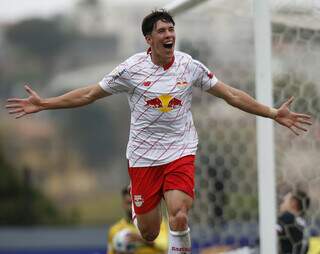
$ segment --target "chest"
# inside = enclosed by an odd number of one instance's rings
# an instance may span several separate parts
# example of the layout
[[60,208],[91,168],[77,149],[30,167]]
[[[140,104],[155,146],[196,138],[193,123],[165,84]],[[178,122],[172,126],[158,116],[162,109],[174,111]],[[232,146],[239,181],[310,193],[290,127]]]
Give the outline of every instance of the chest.
[[152,94],[159,94],[157,95],[166,94],[178,94],[182,95],[186,93],[187,95],[192,88],[192,82],[193,84],[192,76],[187,68],[182,66],[168,69],[167,71],[160,67],[156,68],[145,67],[138,72],[133,73],[131,81],[134,92],[139,94],[142,93],[145,95]]

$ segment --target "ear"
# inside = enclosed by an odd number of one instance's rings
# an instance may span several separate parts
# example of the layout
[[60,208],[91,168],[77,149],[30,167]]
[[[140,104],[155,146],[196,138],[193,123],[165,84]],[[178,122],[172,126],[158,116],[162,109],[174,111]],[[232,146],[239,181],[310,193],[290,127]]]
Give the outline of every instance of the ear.
[[147,43],[147,44],[151,46],[152,39],[151,35],[147,35],[146,34],[145,39]]

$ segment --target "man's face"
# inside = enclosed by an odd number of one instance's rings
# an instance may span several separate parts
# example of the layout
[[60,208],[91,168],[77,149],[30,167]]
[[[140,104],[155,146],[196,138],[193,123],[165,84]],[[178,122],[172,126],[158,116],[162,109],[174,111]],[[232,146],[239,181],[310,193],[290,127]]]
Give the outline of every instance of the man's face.
[[152,52],[156,54],[159,57],[166,58],[170,58],[173,56],[175,43],[175,38],[176,38],[174,26],[172,23],[166,22],[159,20],[155,25],[151,34],[146,36],[146,40],[149,45],[150,45]]
[[287,193],[283,198],[283,199],[280,205],[280,212],[292,211],[294,205],[294,201],[292,197],[292,193]]

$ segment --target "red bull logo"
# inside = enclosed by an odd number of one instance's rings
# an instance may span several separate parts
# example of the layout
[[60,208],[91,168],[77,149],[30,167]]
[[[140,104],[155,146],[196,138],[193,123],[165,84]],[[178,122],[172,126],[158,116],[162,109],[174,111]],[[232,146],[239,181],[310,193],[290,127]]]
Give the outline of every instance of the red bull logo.
[[183,88],[188,86],[189,85],[188,82],[184,81],[177,81],[176,86],[180,87],[178,88]]
[[166,95],[161,95],[158,97],[148,100],[146,100],[146,106],[148,106],[157,109],[162,112],[169,112],[174,108],[182,106],[182,101],[168,94],[164,94]]
[[136,195],[132,196],[134,197],[134,202],[137,207],[141,207],[143,205],[144,201],[143,197],[141,196],[143,195]]
[[176,86],[181,89],[186,88],[190,85],[189,84],[186,80],[182,79],[177,79]]

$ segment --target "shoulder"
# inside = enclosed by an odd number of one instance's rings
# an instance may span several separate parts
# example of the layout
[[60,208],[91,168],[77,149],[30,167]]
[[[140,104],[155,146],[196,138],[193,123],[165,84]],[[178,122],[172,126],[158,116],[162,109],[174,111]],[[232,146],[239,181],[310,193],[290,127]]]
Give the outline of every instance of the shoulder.
[[190,61],[194,61],[194,60],[191,55],[188,54],[184,52],[180,51],[175,51],[174,54],[176,59],[182,61],[186,61],[186,62]]
[[130,77],[130,73],[131,71],[137,69],[133,67],[139,67],[147,58],[147,54],[145,53],[138,53],[128,58],[122,62],[116,67],[113,70],[110,74],[113,76],[119,77],[121,76],[129,78]]
[[180,51],[175,51],[175,56],[178,60],[179,59],[186,61],[190,61],[196,64],[202,64],[199,60],[195,59],[190,55],[184,52]]
[[193,58],[192,56],[186,53],[179,51],[175,51],[175,56],[178,61],[179,62],[183,64],[188,64],[189,67],[193,68],[207,71],[207,69],[205,65],[198,60]]
[[277,222],[276,229],[279,235],[285,235],[287,231],[285,229],[288,225],[292,225],[293,224],[295,219],[293,214],[292,214],[288,212],[285,212],[279,215]]
[[195,59],[190,55],[186,53],[179,51],[175,51],[175,57],[177,65],[178,66],[182,68],[186,68],[192,73],[196,73],[195,71],[201,72],[202,71],[207,71],[206,67],[199,61]]
[[136,65],[141,64],[146,61],[148,56],[146,52],[140,52],[142,53],[137,53],[133,55],[124,61],[124,63],[128,69],[129,69]]

